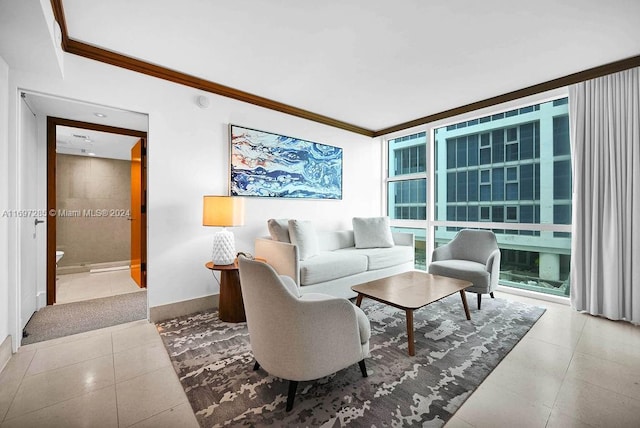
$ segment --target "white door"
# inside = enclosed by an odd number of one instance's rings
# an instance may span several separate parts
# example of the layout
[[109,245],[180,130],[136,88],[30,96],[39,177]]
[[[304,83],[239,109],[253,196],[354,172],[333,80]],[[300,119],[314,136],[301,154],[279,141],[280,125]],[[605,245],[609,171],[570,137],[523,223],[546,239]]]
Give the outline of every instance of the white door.
[[37,272],[39,268],[37,245],[38,234],[47,233],[42,224],[35,225],[36,219],[41,219],[38,215],[37,184],[37,123],[36,118],[22,98],[21,100],[19,118],[18,177],[18,199],[17,212],[19,248],[19,260],[18,281],[20,292],[20,329],[23,329],[37,308]]

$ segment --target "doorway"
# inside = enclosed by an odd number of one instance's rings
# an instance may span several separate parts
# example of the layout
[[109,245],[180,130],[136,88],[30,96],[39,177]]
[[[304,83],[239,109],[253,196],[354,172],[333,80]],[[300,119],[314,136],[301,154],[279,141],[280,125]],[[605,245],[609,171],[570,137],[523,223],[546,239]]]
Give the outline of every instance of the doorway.
[[[106,297],[135,291],[135,287],[146,288],[146,132],[54,117],[47,117],[47,210],[50,215],[47,224],[47,305]],[[58,298],[64,285],[64,300]],[[121,200],[125,196],[129,201]]]

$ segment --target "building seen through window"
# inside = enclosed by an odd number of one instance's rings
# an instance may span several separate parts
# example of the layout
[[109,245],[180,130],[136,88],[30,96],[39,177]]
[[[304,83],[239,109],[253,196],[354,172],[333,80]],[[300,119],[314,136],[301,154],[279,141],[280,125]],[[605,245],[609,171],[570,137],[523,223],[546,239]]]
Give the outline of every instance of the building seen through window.
[[[427,171],[427,143],[426,132],[417,133],[388,141],[389,155],[387,190],[388,214],[391,220],[427,220],[427,181],[426,177]],[[426,270],[426,228],[394,228],[395,231],[402,231],[414,233],[415,238],[416,258],[416,268]]]
[[[571,168],[568,107],[567,97],[556,100],[490,115],[434,129],[432,145],[428,144],[426,132],[389,140],[388,213],[392,220],[427,220],[429,200],[434,204],[434,247],[450,241],[461,227],[460,222],[486,223],[492,223],[502,252],[501,284],[559,295],[568,295],[571,237],[568,227],[543,227],[549,225],[571,225]],[[434,196],[427,201],[427,177],[434,177]],[[429,176],[426,159],[427,150],[432,150],[434,170]],[[416,234],[417,241],[426,240],[426,231]],[[427,260],[417,260],[416,267],[426,266]]]

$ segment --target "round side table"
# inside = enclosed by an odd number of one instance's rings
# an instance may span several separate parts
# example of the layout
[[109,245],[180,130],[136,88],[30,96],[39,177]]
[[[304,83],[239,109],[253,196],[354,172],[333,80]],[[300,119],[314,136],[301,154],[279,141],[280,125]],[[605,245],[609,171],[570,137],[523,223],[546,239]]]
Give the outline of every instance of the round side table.
[[[232,265],[215,265],[210,261],[205,264],[206,268],[211,270],[220,272],[219,316],[220,321],[234,323],[246,321],[246,317],[243,302],[239,274],[237,258]],[[260,258],[255,259],[265,262],[265,260]]]
[[237,259],[234,264],[226,265],[214,265],[213,262],[207,262],[205,265],[208,269],[220,272],[219,316],[220,321],[235,323],[246,321],[246,317],[241,292]]

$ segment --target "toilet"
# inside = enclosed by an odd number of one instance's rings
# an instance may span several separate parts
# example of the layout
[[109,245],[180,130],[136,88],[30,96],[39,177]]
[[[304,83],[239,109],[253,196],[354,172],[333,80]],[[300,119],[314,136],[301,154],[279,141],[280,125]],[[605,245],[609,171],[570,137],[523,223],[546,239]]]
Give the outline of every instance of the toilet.
[[56,251],[56,266],[60,260],[64,255],[64,251]]

